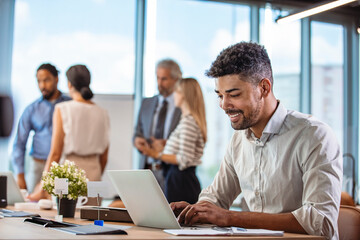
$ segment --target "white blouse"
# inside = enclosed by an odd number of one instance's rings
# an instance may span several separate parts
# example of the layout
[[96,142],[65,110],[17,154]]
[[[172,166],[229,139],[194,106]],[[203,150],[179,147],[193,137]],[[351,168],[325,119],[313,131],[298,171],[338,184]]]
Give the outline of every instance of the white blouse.
[[66,155],[71,154],[75,154],[83,156],[95,154],[102,154],[109,145],[109,137],[110,123],[109,116],[106,110],[95,104],[91,104],[74,101],[66,101],[58,104],[54,107],[60,110],[62,119],[63,127],[65,135],[63,153]]

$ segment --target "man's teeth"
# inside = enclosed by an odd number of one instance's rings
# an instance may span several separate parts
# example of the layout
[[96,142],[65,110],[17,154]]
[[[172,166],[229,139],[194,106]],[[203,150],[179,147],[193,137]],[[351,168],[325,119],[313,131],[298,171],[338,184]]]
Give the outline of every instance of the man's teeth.
[[237,113],[233,115],[228,115],[231,117],[235,117],[241,114],[239,113]]

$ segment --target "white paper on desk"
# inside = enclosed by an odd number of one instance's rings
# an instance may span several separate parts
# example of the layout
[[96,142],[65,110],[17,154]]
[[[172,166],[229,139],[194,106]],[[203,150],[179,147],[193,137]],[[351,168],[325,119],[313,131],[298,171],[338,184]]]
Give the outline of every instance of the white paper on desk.
[[180,236],[207,236],[205,235],[213,236],[220,235],[225,236],[223,235],[230,236],[252,236],[250,235],[257,236],[255,235],[262,236],[283,236],[284,232],[282,231],[276,231],[261,229],[246,229],[246,231],[242,231],[236,230],[236,226],[231,229],[234,231],[229,231],[227,232],[215,230],[211,228],[206,228],[192,229],[188,228],[180,229],[168,229],[162,230],[165,232],[173,235]]
[[285,231],[278,231],[262,229],[246,229],[246,231],[238,230],[237,229],[239,228],[235,227],[232,227],[232,232],[233,230],[234,235],[255,235],[272,236],[283,236],[284,232]]
[[91,181],[87,182],[87,196],[90,197],[103,197],[107,195],[107,185],[102,181]]

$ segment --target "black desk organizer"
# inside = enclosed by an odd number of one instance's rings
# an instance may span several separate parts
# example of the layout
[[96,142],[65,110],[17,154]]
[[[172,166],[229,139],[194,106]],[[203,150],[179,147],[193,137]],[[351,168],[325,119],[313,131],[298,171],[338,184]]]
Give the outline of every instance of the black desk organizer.
[[60,222],[48,219],[44,219],[39,217],[30,217],[32,218],[28,218],[24,219],[24,222],[32,223],[38,225],[45,227],[50,227],[54,228],[59,227],[69,227],[80,226],[80,225],[64,222]]
[[79,235],[104,235],[115,234],[128,235],[125,231],[120,229],[103,226],[99,226],[91,224],[87,225],[80,225],[71,223],[54,221],[54,220],[45,219],[38,217],[32,217],[24,220],[24,222],[26,222],[34,224],[45,227],[50,228],[72,234]]

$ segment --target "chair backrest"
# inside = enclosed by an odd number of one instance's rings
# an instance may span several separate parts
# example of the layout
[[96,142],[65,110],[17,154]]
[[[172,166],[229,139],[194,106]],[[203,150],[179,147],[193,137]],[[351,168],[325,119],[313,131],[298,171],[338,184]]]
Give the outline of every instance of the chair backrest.
[[360,209],[356,207],[347,206],[341,205],[340,208],[338,221],[339,237],[340,240],[359,240],[360,238]]
[[340,205],[346,205],[355,207],[355,203],[352,197],[346,192],[341,192],[341,200]]

